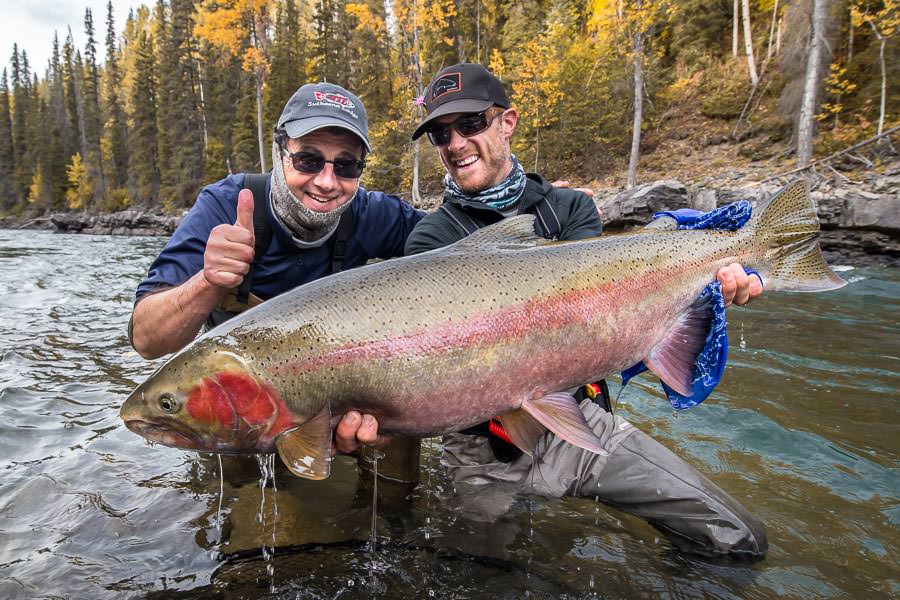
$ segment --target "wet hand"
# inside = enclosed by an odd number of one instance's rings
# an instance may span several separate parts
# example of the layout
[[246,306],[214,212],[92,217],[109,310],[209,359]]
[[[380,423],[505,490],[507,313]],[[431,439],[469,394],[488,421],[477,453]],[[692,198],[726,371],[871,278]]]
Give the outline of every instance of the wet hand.
[[745,305],[752,299],[761,295],[763,291],[760,279],[755,275],[747,275],[740,263],[733,263],[718,270],[717,276],[726,307],[732,304]]
[[[569,180],[557,180],[550,184],[554,187],[561,188],[571,188]],[[574,188],[575,191],[581,192],[585,194],[589,197],[593,198],[594,194],[593,190],[589,188]]]
[[244,189],[239,193],[237,208],[237,219],[234,225],[222,224],[212,229],[205,248],[203,276],[212,286],[229,289],[239,286],[248,272],[254,256],[254,234],[253,219],[254,203],[252,191]]
[[342,417],[334,431],[334,440],[332,446],[332,453],[351,454],[355,452],[365,445],[376,447],[384,446],[391,437],[378,434],[378,423],[374,416],[367,414],[363,415],[356,411],[350,411]]

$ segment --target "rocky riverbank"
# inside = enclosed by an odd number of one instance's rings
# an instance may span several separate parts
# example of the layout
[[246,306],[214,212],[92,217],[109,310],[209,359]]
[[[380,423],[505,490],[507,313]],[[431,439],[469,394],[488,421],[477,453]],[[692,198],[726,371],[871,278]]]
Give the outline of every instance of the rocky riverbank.
[[[854,182],[837,179],[832,181],[822,180],[812,187],[810,195],[816,201],[822,229],[821,246],[830,262],[873,263],[895,266],[900,264],[900,162],[880,175],[872,174]],[[768,200],[783,184],[773,182],[756,186],[736,185],[728,179],[739,179],[738,174],[711,177],[698,186],[688,186],[676,180],[664,180],[638,186],[630,190],[595,191],[595,199],[606,227],[612,232],[647,223],[655,212],[686,207],[706,211],[742,198],[751,201],[755,206]]]
[[[836,177],[830,181],[821,179],[811,187],[811,195],[816,202],[823,230],[821,244],[831,262],[871,263],[895,266],[900,264],[900,162],[894,162],[880,174],[868,173],[856,181]],[[693,208],[706,211],[742,198],[750,200],[755,205],[766,200],[781,187],[781,183],[745,184],[745,173],[728,172],[708,177],[696,184],[687,185],[675,179],[657,181],[626,190],[620,188],[595,190],[595,201],[608,231],[619,231],[647,223],[655,212],[683,208]],[[66,233],[160,236],[171,236],[181,217],[156,214],[139,210],[127,210],[111,214],[59,213],[37,218],[0,220],[0,228],[48,229]],[[433,198],[428,205],[436,205],[440,198]]]

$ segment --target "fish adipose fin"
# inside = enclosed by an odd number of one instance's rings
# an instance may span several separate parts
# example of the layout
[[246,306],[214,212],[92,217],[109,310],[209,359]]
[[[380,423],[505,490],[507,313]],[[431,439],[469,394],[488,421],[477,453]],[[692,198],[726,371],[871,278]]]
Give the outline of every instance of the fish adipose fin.
[[488,246],[501,247],[513,249],[520,248],[527,248],[552,243],[551,241],[537,235],[534,228],[535,215],[517,215],[480,229],[452,245],[458,249],[481,248]]
[[499,419],[513,444],[525,453],[530,455],[536,461],[542,457],[536,446],[541,436],[546,432],[546,428],[527,412],[521,408],[501,415]]
[[609,454],[602,446],[601,440],[596,436],[587,423],[578,403],[572,395],[562,392],[550,394],[536,400],[526,400],[521,408],[530,415],[542,425],[549,429],[559,437],[574,445],[601,455]]
[[648,368],[659,377],[670,402],[675,409],[691,408],[706,399],[722,378],[727,358],[728,345],[725,306],[719,283],[713,282],[708,285],[682,318],[652,350],[645,360],[622,373],[623,385],[632,377]]
[[326,404],[318,414],[300,426],[281,433],[276,440],[276,447],[282,460],[292,473],[300,477],[316,480],[326,479],[330,474],[331,462],[331,450],[332,436],[330,407]]
[[760,215],[751,221],[756,230],[755,235],[764,237],[770,259],[768,265],[762,265],[758,268],[767,290],[811,292],[831,290],[843,287],[847,282],[834,273],[826,263],[816,240],[819,234],[819,224],[814,203],[809,196],[805,183],[801,180],[789,184],[776,193]]

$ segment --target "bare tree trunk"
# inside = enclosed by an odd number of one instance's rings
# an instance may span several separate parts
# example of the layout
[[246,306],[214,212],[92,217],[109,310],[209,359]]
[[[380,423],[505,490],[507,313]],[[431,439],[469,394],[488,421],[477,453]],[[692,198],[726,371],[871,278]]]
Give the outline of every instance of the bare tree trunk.
[[541,131],[538,126],[536,133],[537,134],[536,141],[536,151],[533,171],[538,173],[539,169],[538,167],[540,155],[541,143],[541,139],[540,135]]
[[481,57],[480,53],[481,43],[480,39],[481,21],[480,15],[481,9],[481,1],[477,0],[476,3],[476,62],[479,63],[481,62]]
[[745,51],[747,58],[749,75],[754,89],[758,84],[759,78],[757,73],[754,56],[751,23],[750,23],[749,0],[742,0],[742,15],[744,39]]
[[[423,87],[421,69],[421,63],[419,51],[419,41],[416,9],[417,3],[413,2],[413,50],[415,63],[414,65],[414,85],[415,93],[424,95],[425,91]],[[413,153],[413,165],[412,187],[411,192],[413,204],[417,206],[421,205],[421,194],[419,188],[420,138],[414,142]],[[421,120],[422,106],[417,104],[417,116]]]
[[849,31],[847,64],[849,65],[852,61],[853,57],[854,35],[854,29],[853,20],[851,16],[849,24]]
[[257,68],[256,78],[256,91],[257,113],[257,128],[260,163],[260,172],[263,173],[267,172],[263,142],[263,120],[262,97],[262,87],[261,76],[259,72],[259,68]]
[[772,58],[775,36],[778,7],[779,1],[775,0],[772,15],[769,37],[767,50],[766,61],[768,61]]
[[782,39],[782,34],[783,18],[778,18],[778,26],[776,36],[776,42],[775,55],[780,55],[780,51]]
[[887,38],[878,31],[871,22],[869,23],[880,43],[879,57],[880,61],[881,77],[881,88],[880,109],[878,125],[877,131],[877,135],[881,135],[883,129],[886,107],[886,67],[884,54]]
[[732,42],[732,54],[735,59],[738,55],[738,43],[739,27],[738,22],[739,4],[739,0],[733,0],[733,22],[732,35],[733,33]]
[[630,157],[627,176],[626,189],[632,189],[636,182],[636,170],[639,158],[640,148],[642,117],[643,84],[642,63],[643,39],[642,34],[639,30],[634,35],[634,109],[633,132]]
[[809,42],[806,68],[800,114],[798,120],[797,161],[798,168],[808,166],[812,157],[813,138],[815,133],[815,116],[818,104],[818,93],[821,82],[821,66],[825,27],[827,15],[827,0],[813,0],[812,31]]
[[198,77],[198,87],[200,99],[201,111],[200,109],[201,119],[201,123],[203,131],[204,151],[208,152],[208,128],[206,114],[205,94],[203,73],[201,61],[199,59],[195,60]]

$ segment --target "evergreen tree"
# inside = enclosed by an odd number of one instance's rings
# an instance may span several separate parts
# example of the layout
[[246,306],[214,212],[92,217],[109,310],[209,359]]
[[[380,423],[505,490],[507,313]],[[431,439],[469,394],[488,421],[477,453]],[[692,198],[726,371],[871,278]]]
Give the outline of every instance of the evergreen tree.
[[275,122],[287,101],[296,90],[306,82],[305,64],[309,55],[308,48],[311,39],[310,32],[301,30],[299,13],[296,0],[284,0],[279,6],[276,15],[273,41],[270,47],[271,63],[265,98],[265,132],[271,132]]
[[52,199],[49,208],[54,211],[63,208],[67,181],[62,165],[68,164],[71,156],[76,151],[77,139],[71,127],[66,108],[65,84],[63,68],[60,55],[58,36],[55,33],[48,73],[48,91],[49,97],[48,106],[50,137],[54,141],[46,151],[50,166],[55,164],[55,168],[50,168],[48,176]]
[[107,28],[106,43],[104,111],[107,116],[104,128],[104,162],[107,166],[107,176],[110,186],[110,201],[114,203],[114,197],[121,194],[112,190],[122,190],[126,187],[128,163],[126,148],[126,119],[120,94],[122,77],[119,70],[112,2],[107,3]]
[[17,210],[21,210],[24,206],[30,185],[33,166],[33,147],[28,142],[28,130],[30,99],[29,89],[31,85],[30,74],[26,53],[18,51],[17,45],[14,45],[11,62],[12,74],[12,135],[14,158],[13,185],[15,204]]
[[13,174],[15,170],[15,165],[10,104],[10,95],[7,70],[4,67],[0,84],[0,211],[7,213],[14,205],[15,194],[13,180]]
[[160,193],[162,204],[171,211],[189,206],[193,201],[203,182],[203,128],[196,68],[191,55],[191,35],[193,4],[191,0],[171,0],[168,18],[161,0],[156,7],[160,26],[158,88],[158,157],[160,172]]
[[[248,88],[250,81],[243,71],[240,58],[229,53],[223,53],[207,43],[201,41],[200,54],[205,73],[205,94],[204,109],[208,133],[208,138],[205,163],[205,172],[207,179],[219,179],[234,171],[236,167],[233,144],[233,132],[238,105],[242,98],[249,96],[252,101],[255,97],[255,87]],[[251,111],[253,118],[250,135],[251,141],[252,171],[258,171],[259,154],[256,145],[255,104],[251,102]]]
[[75,49],[71,30],[70,29],[63,47],[63,54],[61,63],[63,91],[64,95],[68,135],[67,144],[67,152],[70,156],[75,153],[85,154],[80,90],[81,86],[81,65],[80,56]]
[[96,43],[91,9],[86,7],[84,21],[86,43],[84,56],[82,89],[84,154],[83,161],[87,177],[91,182],[91,187],[93,194],[90,202],[94,205],[84,207],[90,209],[104,201],[107,191],[102,166],[101,142],[102,120],[99,97],[99,75],[96,56]]
[[149,33],[145,29],[136,33],[136,42],[133,84],[131,88],[130,106],[133,108],[130,116],[130,134],[127,140],[129,158],[128,165],[128,194],[133,205],[149,205],[157,201],[159,194],[160,178],[158,166],[158,155],[156,73],[155,50]]
[[313,16],[315,30],[312,48],[312,56],[313,68],[311,74],[315,80],[341,84],[347,80],[344,70],[347,58],[346,43],[350,35],[351,24],[346,10],[347,0],[317,0]]

